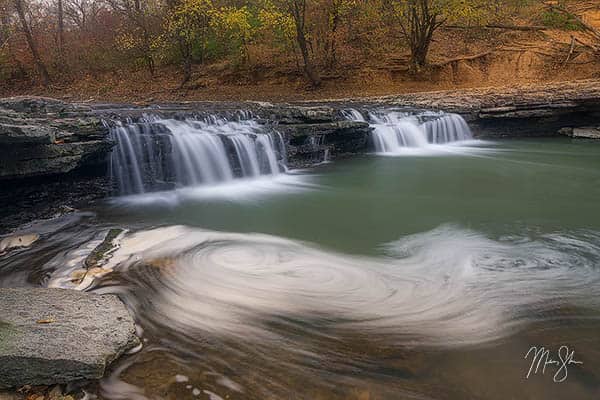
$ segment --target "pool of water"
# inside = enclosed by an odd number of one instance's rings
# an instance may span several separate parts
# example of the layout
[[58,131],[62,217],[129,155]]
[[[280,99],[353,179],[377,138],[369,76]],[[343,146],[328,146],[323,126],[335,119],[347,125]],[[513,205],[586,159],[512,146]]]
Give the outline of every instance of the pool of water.
[[[43,222],[26,229],[38,231],[42,237],[30,247],[0,256],[0,286],[44,285],[73,287],[72,273],[112,227],[126,229],[105,268],[109,273],[79,284],[80,289],[120,295],[135,315],[144,348],[120,360],[100,384],[96,394],[105,399],[449,399],[595,399],[600,397],[600,144],[556,139],[481,142],[428,148],[426,152],[361,156],[271,178],[235,181],[226,184],[115,198],[57,221]],[[532,346],[549,348],[549,357],[565,364],[548,364],[544,373],[532,367]]]

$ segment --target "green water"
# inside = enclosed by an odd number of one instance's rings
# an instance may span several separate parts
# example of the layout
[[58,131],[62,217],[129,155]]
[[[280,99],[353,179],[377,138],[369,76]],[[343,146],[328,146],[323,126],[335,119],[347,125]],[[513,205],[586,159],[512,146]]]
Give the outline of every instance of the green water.
[[[109,262],[112,272],[96,280],[87,290],[118,294],[130,308],[138,323],[144,346],[138,353],[122,357],[98,385],[88,389],[103,399],[204,399],[211,400],[320,399],[393,400],[408,399],[487,400],[526,399],[599,399],[600,390],[600,143],[562,139],[486,141],[471,147],[444,146],[435,152],[391,157],[367,155],[334,162],[280,176],[224,186],[153,193],[107,201],[47,232],[35,245],[0,258],[0,286],[41,285],[73,286],[68,274],[112,227],[129,229]],[[564,382],[555,382],[556,365],[527,377],[532,360],[526,356],[531,346],[545,346],[556,360],[560,346],[567,346],[577,364],[569,365]]]
[[[600,226],[600,143],[545,139],[496,141],[467,148],[447,146],[435,154],[388,157],[371,155],[342,160],[292,174],[292,178],[248,193],[243,186],[229,187],[209,195],[147,195],[99,208],[100,221],[139,228],[179,224],[214,231],[247,233],[256,232],[302,241],[307,245],[250,235],[204,234],[192,227],[177,233],[158,230],[137,241],[173,259],[162,273],[155,272],[164,261],[136,262],[118,279],[100,285],[104,290],[128,293],[149,344],[101,387],[107,399],[123,396],[122,382],[130,383],[147,395],[172,399],[193,398],[193,387],[205,398],[216,399],[470,399],[597,399],[600,392]],[[525,358],[531,346],[546,346],[555,360],[559,346],[567,346],[580,364],[568,365],[568,378],[557,384],[556,368],[526,377],[532,359]],[[189,251],[174,250],[179,242],[192,240]],[[190,384],[174,382],[174,374],[184,375]]]
[[109,220],[164,224],[182,224],[217,230],[240,232],[259,232],[308,241],[345,252],[371,254],[381,244],[408,234],[426,231],[448,222],[494,235],[502,235],[527,230],[540,233],[581,228],[600,229],[600,211],[597,206],[600,195],[600,143],[563,139],[539,140],[509,140],[486,143],[467,150],[448,147],[444,155],[387,157],[383,156],[364,156],[323,165],[299,175],[303,180],[299,192],[295,184],[278,186],[273,192],[267,191],[262,194],[228,196],[235,193],[236,189],[213,199],[183,201],[176,206],[155,206],[111,207],[103,212]]

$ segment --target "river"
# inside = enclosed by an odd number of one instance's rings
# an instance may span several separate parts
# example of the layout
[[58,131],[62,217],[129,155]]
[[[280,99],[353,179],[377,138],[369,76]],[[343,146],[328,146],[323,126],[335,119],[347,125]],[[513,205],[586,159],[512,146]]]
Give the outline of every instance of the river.
[[[115,197],[82,211],[28,228],[43,233],[34,245],[0,257],[0,285],[76,287],[100,293],[118,293],[134,314],[144,346],[120,360],[93,391],[103,399],[456,399],[595,399],[600,393],[600,144],[564,139],[461,141],[414,151],[364,155],[322,164],[313,168],[197,186]],[[92,280],[77,281],[72,274],[112,228],[124,229],[102,272]],[[559,360],[559,347],[566,346],[573,362],[560,371],[559,364],[549,364],[544,372],[532,368],[531,346],[549,348],[549,357]]]

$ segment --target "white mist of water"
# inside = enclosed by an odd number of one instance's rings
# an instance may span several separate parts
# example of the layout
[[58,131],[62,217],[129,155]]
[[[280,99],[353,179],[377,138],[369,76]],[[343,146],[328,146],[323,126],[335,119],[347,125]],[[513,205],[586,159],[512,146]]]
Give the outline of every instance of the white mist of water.
[[204,120],[187,120],[183,121],[153,117],[136,123],[118,124],[111,129],[112,138],[116,143],[116,147],[111,156],[111,177],[117,185],[120,195],[145,193],[166,188],[221,184],[239,178],[249,178],[264,175],[278,175],[281,169],[286,169],[285,147],[282,136],[276,132],[267,132],[265,128],[252,119],[232,121],[212,116]]

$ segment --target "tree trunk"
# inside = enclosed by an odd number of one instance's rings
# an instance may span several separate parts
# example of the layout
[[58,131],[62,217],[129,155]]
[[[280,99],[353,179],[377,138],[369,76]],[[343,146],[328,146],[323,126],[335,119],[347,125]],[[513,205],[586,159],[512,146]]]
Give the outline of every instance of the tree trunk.
[[426,64],[427,51],[422,49],[423,48],[419,47],[411,51],[411,63],[409,67],[410,71],[411,72],[416,74],[420,73],[423,68]]
[[309,54],[305,37],[303,32],[298,31],[297,39],[303,60],[303,67],[306,74],[311,83],[312,86],[317,87],[321,85],[321,80],[319,75],[311,61]]
[[430,11],[428,0],[410,0],[408,7],[408,20],[405,27],[401,22],[401,27],[404,35],[408,41],[410,46],[411,56],[409,66],[410,73],[418,74],[427,65],[427,57],[435,30],[441,26],[444,21],[440,21],[437,15]]
[[191,54],[191,50],[184,38],[179,37],[179,46],[182,59],[182,68],[184,76],[181,83],[180,88],[183,88],[185,84],[191,80],[192,64]]
[[311,62],[304,30],[306,5],[305,0],[294,0],[292,12],[294,19],[296,30],[296,38],[303,60],[303,66],[305,73],[313,87],[318,87],[321,83],[320,77],[315,67]]
[[50,78],[46,67],[42,61],[35,42],[33,36],[26,19],[23,5],[22,0],[14,0],[15,7],[21,23],[22,27],[24,33],[35,63],[39,72],[44,86],[48,85],[50,81]]
[[144,45],[143,53],[144,51],[143,57],[146,63],[149,72],[151,77],[153,77],[155,72],[154,64],[154,60],[151,54],[151,50],[150,39],[149,35],[145,27],[143,29],[143,37]]
[[336,37],[338,25],[340,17],[339,12],[339,5],[334,1],[332,6],[333,8],[333,12],[331,18],[331,25],[329,35],[329,45],[328,64],[329,68],[333,68],[337,63],[337,54],[336,48],[337,44]]
[[[57,0],[57,8],[58,30],[57,34],[58,54],[58,59],[60,64],[64,64],[64,21],[63,4],[63,0]],[[63,66],[65,65],[60,65]]]
[[147,22],[144,13],[144,9],[142,8],[142,4],[140,0],[134,0],[134,15],[133,19],[137,25],[141,28],[142,32],[143,46],[142,50],[144,54],[142,56],[145,62],[151,77],[153,77],[155,72],[154,64],[154,60],[151,54],[151,46],[150,35],[148,31]]
[[411,63],[410,68],[411,72],[416,73],[420,73],[422,69],[426,66],[427,62],[427,57],[429,49],[431,42],[431,36],[425,33],[421,35],[417,43],[413,43],[413,46],[411,46]]

